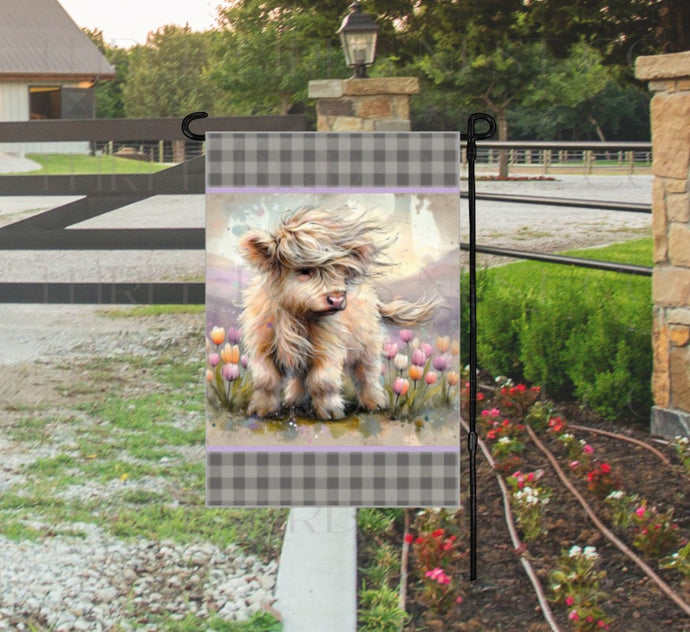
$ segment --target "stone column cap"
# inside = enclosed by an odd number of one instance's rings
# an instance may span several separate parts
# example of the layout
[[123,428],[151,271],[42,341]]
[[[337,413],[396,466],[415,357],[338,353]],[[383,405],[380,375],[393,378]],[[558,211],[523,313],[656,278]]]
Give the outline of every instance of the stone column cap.
[[397,95],[410,95],[419,93],[419,80],[415,77],[378,77],[362,79],[330,79],[309,81],[308,88],[308,98],[339,98],[345,96]]
[[685,52],[648,56],[641,56],[636,58],[635,65],[635,75],[637,79],[645,81],[686,78],[690,77],[690,51]]

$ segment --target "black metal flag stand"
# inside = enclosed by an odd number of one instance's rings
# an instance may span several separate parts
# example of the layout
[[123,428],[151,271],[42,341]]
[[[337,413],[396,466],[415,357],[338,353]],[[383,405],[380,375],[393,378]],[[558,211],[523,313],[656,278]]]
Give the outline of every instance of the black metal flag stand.
[[[491,138],[496,130],[496,121],[486,113],[473,113],[468,119],[468,134],[461,134],[461,139],[467,140],[468,188],[469,228],[469,310],[470,314],[469,371],[469,427],[468,442],[470,485],[470,578],[473,582],[477,577],[477,509],[476,486],[476,459],[477,443],[476,420],[477,388],[476,277],[476,183],[475,164],[477,155],[476,141]],[[477,132],[476,125],[480,120],[488,124],[488,129],[482,132]]]
[[[470,314],[469,369],[469,429],[468,440],[470,487],[469,503],[470,507],[470,579],[474,581],[477,577],[477,509],[476,486],[476,457],[477,443],[476,420],[477,389],[476,316],[476,184],[475,165],[477,153],[476,141],[488,139],[493,136],[496,130],[496,122],[490,115],[483,113],[473,113],[468,119],[468,132],[461,134],[461,139],[467,142],[469,228],[469,310]],[[206,112],[195,112],[186,116],[182,123],[182,130],[185,136],[193,140],[204,141],[205,135],[192,132],[189,126],[191,121],[209,116]],[[484,131],[478,131],[477,126],[482,122],[489,127]]]

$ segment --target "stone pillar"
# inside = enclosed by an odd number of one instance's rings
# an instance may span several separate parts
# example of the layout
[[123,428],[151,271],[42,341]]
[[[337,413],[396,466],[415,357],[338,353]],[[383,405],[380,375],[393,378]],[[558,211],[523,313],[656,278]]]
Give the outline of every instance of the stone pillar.
[[636,60],[636,78],[649,82],[650,88],[654,93],[651,105],[651,120],[653,151],[653,212],[652,221],[654,248],[654,269],[652,282],[654,366],[652,384],[654,403],[651,432],[668,436],[682,435],[690,436],[690,131],[690,51],[674,54],[640,57]]
[[335,132],[346,131],[410,131],[409,108],[410,95],[418,93],[419,89],[418,79],[411,77],[384,78],[351,79],[343,80],[338,79],[316,80],[310,81],[308,87],[308,96],[317,100],[317,131]]

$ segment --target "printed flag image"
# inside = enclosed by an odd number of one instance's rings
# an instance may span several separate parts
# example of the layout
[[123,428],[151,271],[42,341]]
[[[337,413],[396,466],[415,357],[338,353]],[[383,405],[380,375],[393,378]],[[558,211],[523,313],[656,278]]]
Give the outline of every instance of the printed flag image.
[[208,133],[207,140],[206,308],[207,496],[208,505],[457,506],[459,502],[459,347],[460,315],[459,136],[451,133],[325,134],[321,133]]

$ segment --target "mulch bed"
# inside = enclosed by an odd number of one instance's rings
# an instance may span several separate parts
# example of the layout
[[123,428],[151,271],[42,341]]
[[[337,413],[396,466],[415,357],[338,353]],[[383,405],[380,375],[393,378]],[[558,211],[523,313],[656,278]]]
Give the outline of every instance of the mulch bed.
[[[520,563],[520,553],[512,545],[504,516],[503,503],[495,473],[478,451],[477,491],[478,519],[477,579],[469,582],[469,511],[460,510],[443,524],[449,534],[454,528],[462,545],[464,555],[447,573],[455,578],[463,595],[463,602],[442,613],[432,611],[422,595],[419,574],[415,571],[414,544],[411,551],[406,609],[411,618],[404,631],[541,632],[552,629],[544,618],[533,588]],[[687,632],[690,628],[690,618],[657,587],[636,565],[604,536],[587,517],[579,503],[561,482],[544,454],[525,436],[525,448],[519,468],[523,472],[545,470],[541,482],[553,491],[545,513],[545,533],[527,546],[525,554],[532,563],[547,597],[551,596],[548,577],[562,551],[574,545],[595,547],[600,556],[598,568],[607,571],[599,586],[609,596],[601,605],[611,619],[610,630],[630,632]],[[592,446],[597,460],[606,461],[619,476],[625,492],[637,494],[662,511],[672,508],[683,544],[690,536],[690,479],[672,447],[654,442],[645,428],[639,425],[617,425],[599,420],[571,406],[562,413],[569,423],[599,428],[633,437],[652,445],[669,458],[670,467],[649,451],[626,442],[578,430],[568,430]],[[557,458],[562,468],[602,521],[634,551],[629,533],[612,525],[607,505],[587,488],[587,482],[569,471],[567,453],[551,432],[540,431],[539,438]],[[657,560],[639,555],[686,603],[690,603],[690,583],[677,571],[660,569]],[[559,626],[563,631],[576,629],[564,605],[551,603],[551,609]],[[467,505],[469,487],[468,456],[465,450],[462,475],[463,502]],[[403,541],[402,524],[391,535],[391,542],[401,547]]]

